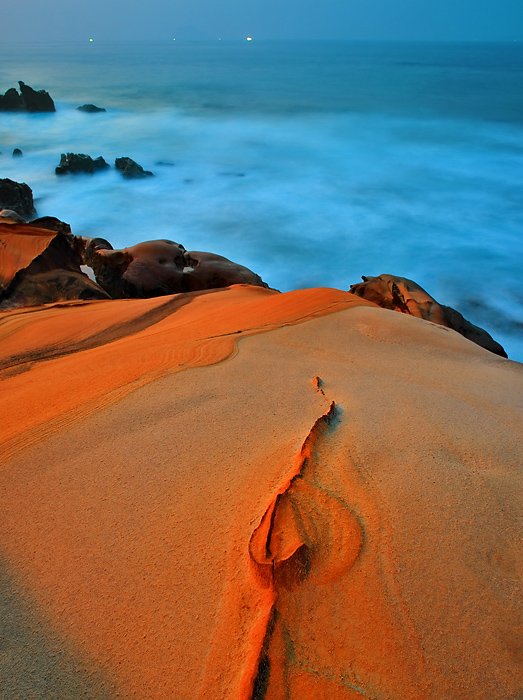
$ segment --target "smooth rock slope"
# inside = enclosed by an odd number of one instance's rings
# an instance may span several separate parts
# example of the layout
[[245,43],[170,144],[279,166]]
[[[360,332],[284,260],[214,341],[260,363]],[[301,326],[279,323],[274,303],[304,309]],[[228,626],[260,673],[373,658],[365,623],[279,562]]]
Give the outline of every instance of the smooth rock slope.
[[0,313],[0,534],[2,609],[0,635],[8,652],[0,656],[1,697],[328,699],[497,700],[519,697],[522,688],[521,643],[521,500],[523,449],[523,367],[483,350],[447,328],[381,308],[352,294],[323,288],[280,294],[266,288],[242,286],[149,299],[70,302]]

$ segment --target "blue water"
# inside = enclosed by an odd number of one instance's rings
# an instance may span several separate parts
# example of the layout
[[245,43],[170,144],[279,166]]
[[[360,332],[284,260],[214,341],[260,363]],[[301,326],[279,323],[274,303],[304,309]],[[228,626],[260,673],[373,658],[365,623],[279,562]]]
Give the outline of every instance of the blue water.
[[[20,80],[51,92],[59,112],[49,115],[0,114],[0,176],[28,182],[34,191],[39,215],[54,215],[71,223],[74,233],[107,237],[116,247],[148,239],[171,238],[194,250],[211,250],[253,268],[272,286],[284,290],[307,286],[347,287],[362,276],[389,272],[414,279],[443,303],[452,305],[503,343],[512,358],[523,361],[523,44],[282,43],[240,42],[141,44],[1,44],[0,49],[0,91]],[[114,170],[91,176],[57,178],[53,172],[62,151],[102,155],[109,161],[128,154],[157,176],[143,181],[124,181]],[[88,101],[109,109],[105,115],[82,114],[73,108]],[[23,159],[10,157],[14,146],[24,149]]]

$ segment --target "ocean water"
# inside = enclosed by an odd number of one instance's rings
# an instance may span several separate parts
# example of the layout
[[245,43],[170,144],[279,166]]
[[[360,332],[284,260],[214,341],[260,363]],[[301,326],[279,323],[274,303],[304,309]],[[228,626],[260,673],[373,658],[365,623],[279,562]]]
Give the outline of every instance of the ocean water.
[[[39,215],[54,215],[70,223],[75,233],[108,238],[116,248],[155,238],[171,238],[191,250],[210,250],[255,269],[271,286],[284,290],[308,286],[348,287],[363,275],[390,273],[413,278],[439,300],[460,310],[467,318],[489,330],[506,348],[511,358],[523,361],[523,44],[438,44],[310,42],[215,42],[204,43],[44,44],[0,44],[0,91],[21,81],[49,91],[57,103],[57,114],[0,114],[0,176],[27,182],[33,190]],[[124,181],[114,170],[93,175],[57,177],[53,172],[62,151],[103,155],[109,163],[119,156],[130,156],[156,175],[146,180]],[[107,113],[90,115],[74,110],[87,101],[107,108]],[[14,146],[25,151],[21,160],[10,157]]]

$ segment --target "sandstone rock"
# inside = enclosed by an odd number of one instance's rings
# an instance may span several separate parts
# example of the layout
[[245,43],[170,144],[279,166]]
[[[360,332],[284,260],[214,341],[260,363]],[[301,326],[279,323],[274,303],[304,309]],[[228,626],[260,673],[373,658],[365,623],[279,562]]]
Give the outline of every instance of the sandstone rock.
[[73,299],[107,299],[109,295],[82,273],[80,267],[82,263],[81,250],[75,237],[67,233],[20,224],[0,225],[0,308],[4,309],[22,306],[28,306]]
[[89,103],[77,107],[76,109],[83,112],[90,113],[95,113],[106,112],[106,108],[101,108],[93,104]]
[[249,269],[226,258],[212,253],[191,251],[185,255],[186,265],[184,272],[183,282],[185,291],[193,291],[231,286],[235,284],[245,284],[263,287],[269,287],[258,275]]
[[0,179],[0,208],[11,209],[24,218],[30,218],[34,216],[36,212],[34,207],[33,196],[31,189],[26,183],[19,183],[7,178]]
[[458,311],[450,307],[440,304],[420,286],[411,280],[404,278],[386,274],[375,277],[362,277],[363,282],[350,286],[350,292],[375,303],[382,307],[418,317],[455,330],[466,338],[492,352],[503,357],[508,357],[502,346],[493,339],[488,332],[465,319]]
[[0,217],[1,223],[25,223],[25,219],[18,214],[14,211],[9,209],[0,209]]
[[187,252],[181,244],[166,239],[144,242],[122,250],[114,250],[109,242],[102,238],[85,239],[84,263],[93,269],[99,284],[114,298],[146,298],[182,292],[210,289],[229,286],[235,284],[248,284],[263,287],[268,287],[260,277],[248,269],[225,258],[211,253],[199,252]]
[[66,154],[61,154],[61,159],[59,165],[54,169],[57,175],[85,173],[92,174],[98,171],[106,169],[110,167],[101,155],[94,159],[90,155],[80,154],[68,153]]
[[55,217],[49,216],[41,217],[33,220],[27,225],[34,227],[58,232],[62,233],[71,234],[71,228],[69,224]]
[[130,179],[136,179],[153,176],[153,172],[144,170],[142,166],[137,163],[129,157],[120,157],[115,160],[115,168],[120,171],[123,177]]

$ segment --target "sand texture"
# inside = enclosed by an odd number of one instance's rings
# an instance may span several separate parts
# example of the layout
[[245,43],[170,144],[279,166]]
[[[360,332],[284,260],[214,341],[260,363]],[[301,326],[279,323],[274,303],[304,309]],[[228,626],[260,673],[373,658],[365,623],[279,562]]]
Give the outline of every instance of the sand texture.
[[279,294],[266,288],[242,286],[149,299],[71,302],[0,312],[0,698],[80,698],[248,700],[360,699],[387,700],[516,700],[522,693],[521,581],[522,563],[523,366],[498,357],[444,327],[381,308],[355,295],[326,288]]

